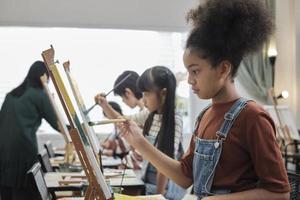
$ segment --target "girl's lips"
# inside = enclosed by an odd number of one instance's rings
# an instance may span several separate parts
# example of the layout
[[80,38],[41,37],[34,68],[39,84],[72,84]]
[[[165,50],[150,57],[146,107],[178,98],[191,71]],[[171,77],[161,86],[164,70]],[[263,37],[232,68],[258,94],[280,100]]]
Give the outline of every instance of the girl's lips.
[[196,93],[200,90],[192,88],[193,92]]

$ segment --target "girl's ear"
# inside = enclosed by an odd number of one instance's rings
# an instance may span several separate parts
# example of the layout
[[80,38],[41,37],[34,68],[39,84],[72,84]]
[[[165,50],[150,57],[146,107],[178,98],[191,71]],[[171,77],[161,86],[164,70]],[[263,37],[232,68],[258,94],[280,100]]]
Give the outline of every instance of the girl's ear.
[[219,73],[220,77],[224,79],[224,80],[229,77],[231,76],[232,66],[232,65],[229,61],[225,60],[223,61],[219,64]]
[[134,94],[133,93],[129,88],[125,88],[125,95],[127,99],[130,95]]

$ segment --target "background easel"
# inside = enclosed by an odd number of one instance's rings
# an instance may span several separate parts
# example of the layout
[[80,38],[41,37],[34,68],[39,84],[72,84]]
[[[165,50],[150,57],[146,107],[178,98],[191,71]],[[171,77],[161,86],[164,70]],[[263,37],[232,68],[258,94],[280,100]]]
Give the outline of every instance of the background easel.
[[84,128],[94,152],[95,156],[96,156],[99,163],[102,171],[101,156],[102,149],[101,149],[95,132],[93,128],[88,124],[90,120],[89,116],[86,113],[86,107],[83,100],[82,96],[78,88],[78,86],[70,70],[70,62],[68,61],[66,62],[64,62],[63,65],[65,71],[70,85],[74,96],[81,115],[82,121],[83,119],[83,123],[82,125]]
[[279,145],[283,151],[286,144],[291,142],[292,140],[290,132],[288,127],[285,123],[284,125],[280,115],[278,108],[278,103],[274,90],[274,88],[271,88],[269,91],[269,96],[271,99],[275,112],[276,116],[278,120],[278,124],[276,127],[278,133]]
[[51,45],[51,48],[42,52],[42,56],[56,90],[70,125],[70,136],[73,142],[74,146],[89,182],[89,185],[85,194],[85,200],[95,200],[93,199],[105,200],[112,199],[112,195],[106,183],[98,162],[91,147],[88,139],[82,127],[73,105],[65,87],[61,77],[57,68],[54,62],[54,50]]
[[64,162],[70,164],[75,160],[74,150],[72,142],[68,129],[64,120],[60,113],[58,108],[48,86],[48,78],[46,74],[45,74],[40,78],[43,85],[44,89],[46,93],[49,98],[51,104],[54,110],[58,120],[57,122],[59,127],[60,132],[61,132],[66,143],[65,148]]
[[295,126],[294,128],[293,126],[294,124],[287,121],[286,120],[292,121],[291,118],[291,113],[289,113],[289,109],[287,106],[283,107],[283,106],[279,107],[278,105],[277,98],[273,89],[272,88],[269,92],[271,98],[278,123],[276,127],[279,134],[282,133],[282,136],[279,143],[281,148],[282,154],[283,158],[284,156],[285,164],[285,165],[288,170],[288,163],[293,163],[295,166],[295,171],[298,172],[300,171],[300,154],[298,144],[299,146],[300,140],[299,133]]

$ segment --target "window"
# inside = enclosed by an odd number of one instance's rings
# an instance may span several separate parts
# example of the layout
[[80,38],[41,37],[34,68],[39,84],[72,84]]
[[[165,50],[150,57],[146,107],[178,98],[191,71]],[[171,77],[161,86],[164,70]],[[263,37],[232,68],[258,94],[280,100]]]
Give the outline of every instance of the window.
[[[35,60],[42,60],[41,52],[53,45],[56,52],[56,57],[60,62],[60,66],[65,61],[70,60],[72,73],[76,80],[87,107],[94,104],[94,95],[100,92],[107,92],[112,89],[113,83],[116,77],[125,70],[134,70],[140,74],[146,69],[155,65],[163,65],[170,68],[175,74],[179,72],[186,73],[182,61],[183,46],[186,35],[184,33],[166,32],[125,30],[89,29],[61,28],[38,28],[16,27],[0,27],[0,47],[1,61],[0,88],[0,105],[2,104],[5,94],[22,82],[25,77],[30,66]],[[189,124],[187,110],[187,100],[189,96],[188,87],[186,81],[180,83],[177,90],[180,97],[180,109],[184,115],[184,130],[188,130]],[[137,112],[137,110],[132,110],[123,104],[119,98],[110,93],[107,99],[119,102],[125,114],[129,114]],[[89,113],[92,120],[99,120],[102,118],[102,112],[100,108],[96,108]],[[54,132],[49,126],[43,123],[40,131],[50,132]],[[97,132],[106,132],[106,127],[97,127]]]

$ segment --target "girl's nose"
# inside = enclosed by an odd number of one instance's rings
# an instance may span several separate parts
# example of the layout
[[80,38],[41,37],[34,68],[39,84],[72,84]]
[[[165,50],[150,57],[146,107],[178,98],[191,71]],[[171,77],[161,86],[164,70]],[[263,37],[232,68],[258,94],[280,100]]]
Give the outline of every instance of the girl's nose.
[[195,84],[195,80],[193,78],[192,79],[190,75],[188,75],[188,84],[193,85]]

